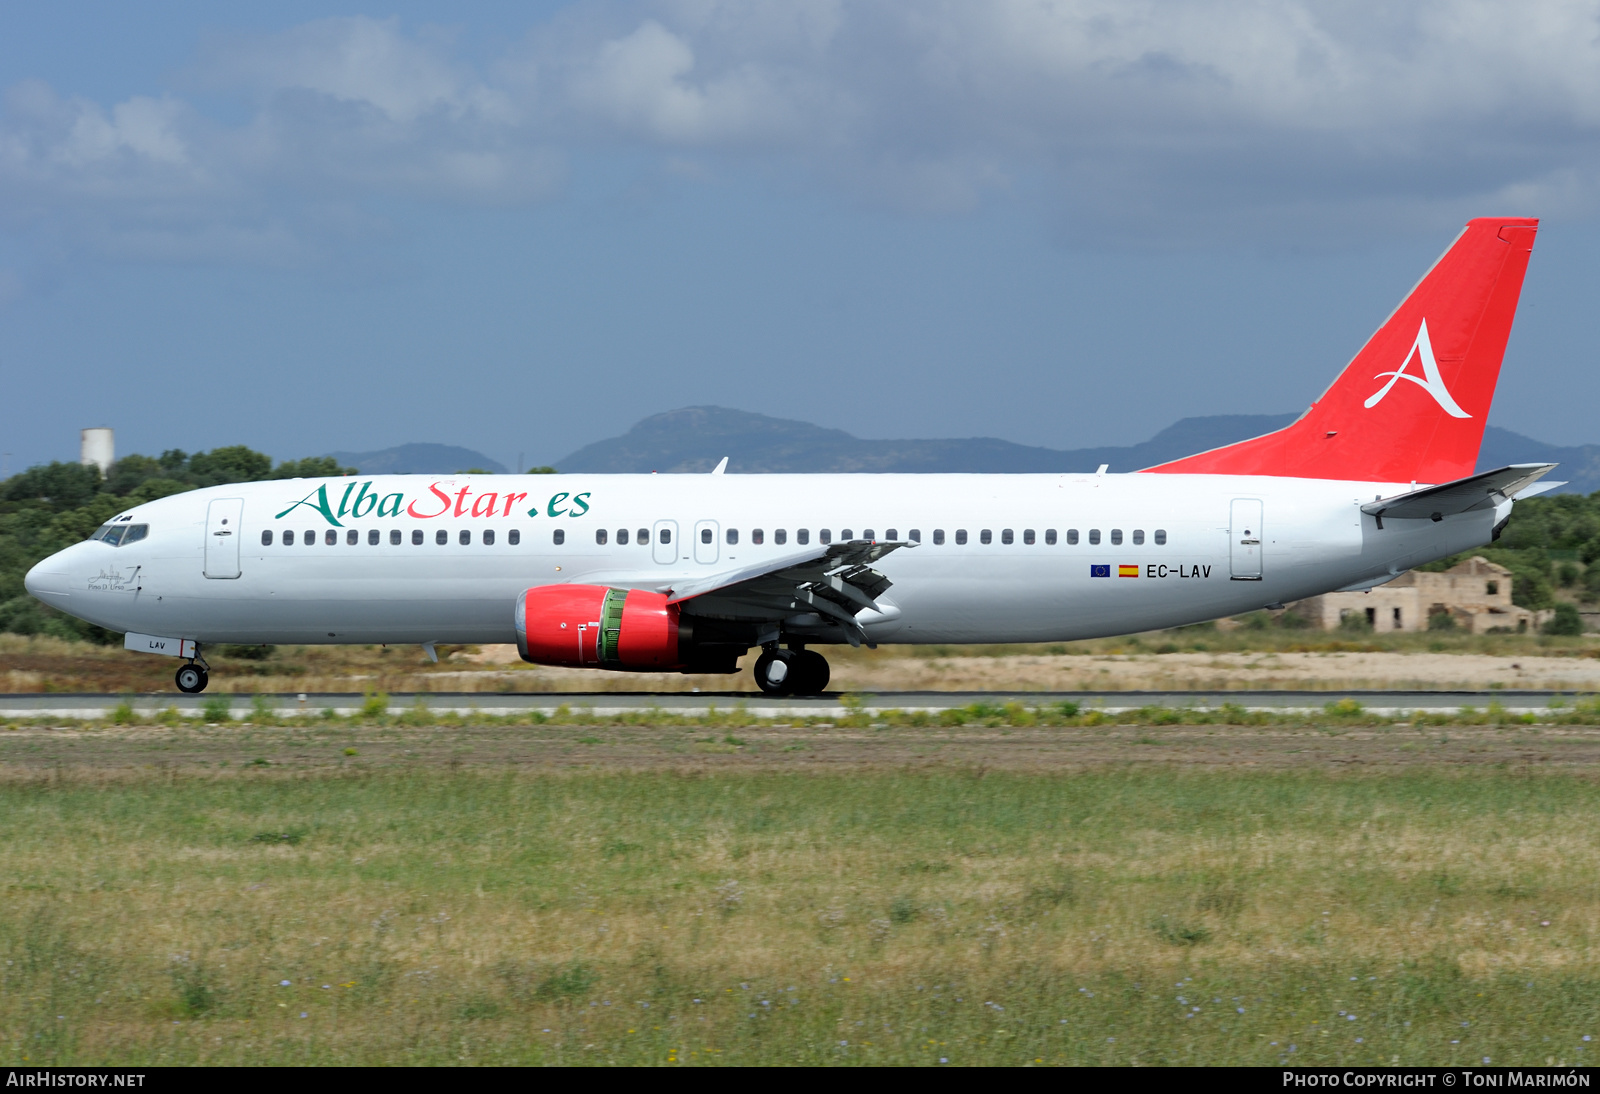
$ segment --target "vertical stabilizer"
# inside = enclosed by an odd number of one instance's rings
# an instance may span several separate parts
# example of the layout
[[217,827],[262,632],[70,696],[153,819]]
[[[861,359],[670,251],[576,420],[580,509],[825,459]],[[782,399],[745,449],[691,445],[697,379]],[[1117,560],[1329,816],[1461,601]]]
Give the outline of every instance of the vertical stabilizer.
[[1472,475],[1538,224],[1530,218],[1483,218],[1470,221],[1461,235],[1378,330],[1324,394],[1295,423],[1270,434],[1147,469],[1156,473],[1260,475],[1390,482],[1442,483]]

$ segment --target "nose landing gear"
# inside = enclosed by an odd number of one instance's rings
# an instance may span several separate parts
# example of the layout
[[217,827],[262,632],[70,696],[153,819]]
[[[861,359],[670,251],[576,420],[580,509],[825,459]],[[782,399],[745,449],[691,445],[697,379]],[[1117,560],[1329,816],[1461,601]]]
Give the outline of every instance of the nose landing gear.
[[179,690],[187,694],[195,694],[203,691],[208,683],[208,669],[203,661],[191,661],[179,667],[175,675],[175,683]]
[[757,684],[766,695],[819,695],[826,689],[831,674],[826,658],[812,650],[787,650],[774,647],[763,652],[755,664],[754,673]]

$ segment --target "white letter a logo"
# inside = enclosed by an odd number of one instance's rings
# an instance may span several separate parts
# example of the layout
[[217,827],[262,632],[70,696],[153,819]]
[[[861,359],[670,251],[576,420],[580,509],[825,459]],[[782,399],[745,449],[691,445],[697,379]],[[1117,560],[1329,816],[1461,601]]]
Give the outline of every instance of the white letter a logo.
[[[1425,319],[1423,319],[1413,345],[1399,371],[1378,373],[1374,378],[1390,377],[1387,384],[1365,401],[1365,407],[1370,409],[1383,400],[1399,379],[1405,379],[1419,385],[1430,394],[1444,411],[1455,418],[1471,418],[1470,414],[1460,408],[1443,382],[1431,345]],[[1407,373],[1406,369],[1413,357],[1420,357],[1423,373],[1422,378]]]

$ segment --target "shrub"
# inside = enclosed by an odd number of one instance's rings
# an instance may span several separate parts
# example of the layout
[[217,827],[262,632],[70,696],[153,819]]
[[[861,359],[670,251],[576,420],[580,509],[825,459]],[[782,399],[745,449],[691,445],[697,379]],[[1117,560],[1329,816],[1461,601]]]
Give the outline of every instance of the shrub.
[[1448,610],[1431,613],[1428,620],[1428,631],[1453,631],[1457,629],[1457,624],[1453,615]]
[[1564,601],[1556,605],[1553,617],[1542,628],[1544,634],[1573,636],[1584,634],[1584,623],[1575,604]]
[[227,696],[216,696],[205,701],[202,707],[202,714],[205,721],[220,723],[231,721],[231,699]]
[[1364,612],[1351,611],[1341,617],[1339,627],[1341,631],[1361,633],[1370,633],[1373,629],[1372,623],[1368,620]]

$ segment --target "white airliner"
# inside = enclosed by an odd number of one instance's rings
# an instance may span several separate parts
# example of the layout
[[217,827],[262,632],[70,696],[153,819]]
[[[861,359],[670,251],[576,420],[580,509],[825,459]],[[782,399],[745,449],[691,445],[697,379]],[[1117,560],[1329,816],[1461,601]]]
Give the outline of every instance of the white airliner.
[[768,693],[819,694],[828,684],[828,662],[811,647],[831,644],[1041,642],[1104,636],[1213,619],[1334,590],[1368,589],[1413,566],[1492,541],[1516,500],[1559,484],[1538,481],[1554,464],[1519,465],[1474,475],[1475,463],[1538,222],[1531,219],[1474,219],[1326,392],[1293,424],[1272,434],[1134,473],[991,475],[708,475],[410,476],[270,481],[207,488],[139,505],[31,569],[25,587],[44,603],[126,636],[127,648],[181,657],[176,686],[197,693],[208,683],[202,648],[209,643],[419,643],[431,657],[436,643],[516,643],[529,662],[623,670],[729,673],[756,646],[755,680]]

